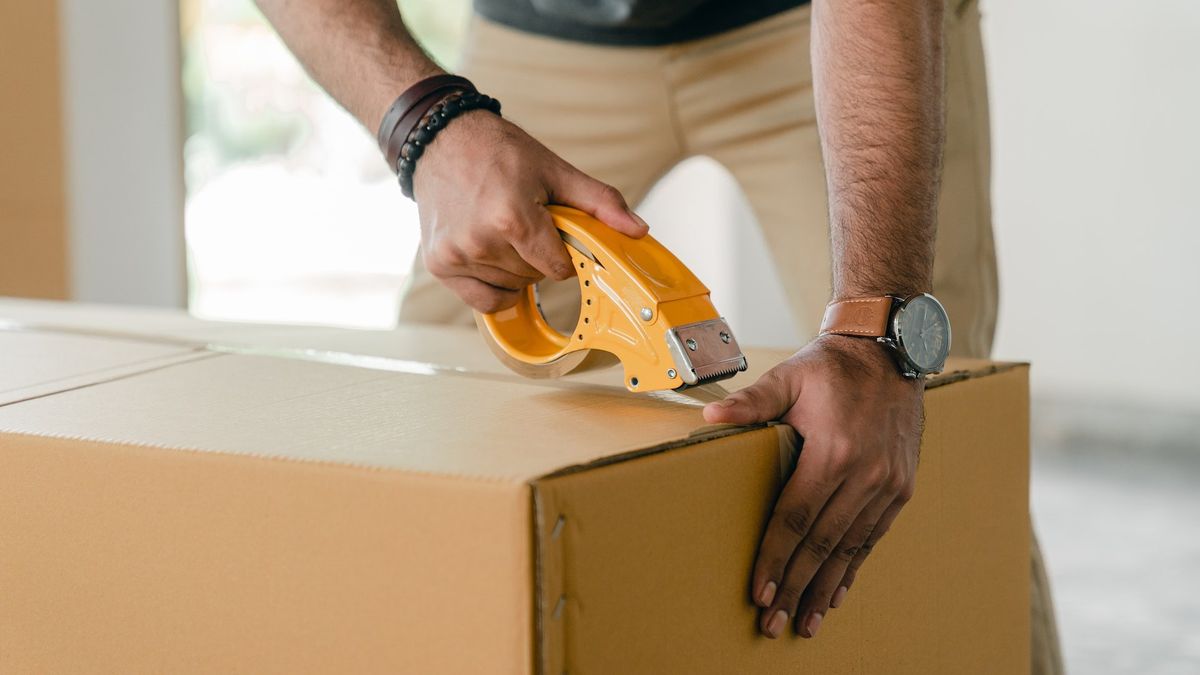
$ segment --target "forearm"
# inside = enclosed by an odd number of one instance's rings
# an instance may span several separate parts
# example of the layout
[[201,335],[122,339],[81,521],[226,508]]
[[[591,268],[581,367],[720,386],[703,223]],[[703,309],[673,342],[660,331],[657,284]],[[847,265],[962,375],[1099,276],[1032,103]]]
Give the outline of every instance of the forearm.
[[931,284],[943,138],[942,0],[910,0],[891,2],[860,0],[814,0],[812,44],[815,95],[828,187],[835,298],[930,291]]
[[395,0],[257,0],[257,4],[291,50],[302,62],[312,77],[370,131],[375,131],[388,107],[399,94],[416,81],[442,71],[422,50],[405,27]]

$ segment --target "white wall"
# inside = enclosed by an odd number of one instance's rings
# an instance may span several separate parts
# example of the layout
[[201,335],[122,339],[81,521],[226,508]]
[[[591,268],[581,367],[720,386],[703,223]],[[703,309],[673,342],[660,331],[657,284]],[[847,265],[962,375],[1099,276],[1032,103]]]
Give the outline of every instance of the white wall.
[[178,3],[138,0],[59,0],[68,170],[72,295],[76,300],[171,306],[183,306],[187,294],[183,244],[182,109],[181,105]]
[[1002,307],[996,355],[1033,361],[1035,390],[1061,396],[1122,399],[1200,411],[1200,304],[1193,300],[1200,284],[1200,4],[1194,0],[992,0],[984,5],[993,110],[995,219],[1002,278]]
[[[1039,396],[1165,407],[1200,412],[1200,303],[1191,300],[1200,288],[1200,1],[1176,0],[1136,3],[1129,0],[993,0],[982,5],[991,90],[995,224],[1001,276],[1001,309],[995,354],[998,358],[1033,361],[1033,388]],[[658,186],[642,209],[660,237],[703,274],[718,306],[733,322],[743,343],[790,346],[799,339],[772,310],[783,298],[751,216],[721,170],[703,161],[685,164]],[[697,239],[690,231],[721,233]]]
[[791,312],[763,236],[754,219],[753,212],[730,174],[716,162],[706,157],[695,157],[683,162],[659,182],[637,210],[651,225],[653,235],[694,271],[711,290],[713,303],[734,328],[739,342],[750,345],[798,348],[803,342],[796,329]]

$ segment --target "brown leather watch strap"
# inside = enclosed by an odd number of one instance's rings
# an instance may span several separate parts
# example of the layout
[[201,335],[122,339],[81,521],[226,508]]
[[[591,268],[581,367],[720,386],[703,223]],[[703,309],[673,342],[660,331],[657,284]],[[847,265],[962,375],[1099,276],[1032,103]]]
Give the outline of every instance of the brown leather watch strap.
[[408,88],[400,95],[385,114],[378,130],[377,139],[391,170],[395,171],[401,148],[412,128],[427,108],[445,95],[454,91],[475,91],[475,86],[464,77],[446,74],[429,77],[419,81]]
[[868,298],[856,298],[831,303],[827,305],[820,329],[820,335],[833,334],[870,337],[883,337],[887,335],[887,326],[895,298],[891,296]]

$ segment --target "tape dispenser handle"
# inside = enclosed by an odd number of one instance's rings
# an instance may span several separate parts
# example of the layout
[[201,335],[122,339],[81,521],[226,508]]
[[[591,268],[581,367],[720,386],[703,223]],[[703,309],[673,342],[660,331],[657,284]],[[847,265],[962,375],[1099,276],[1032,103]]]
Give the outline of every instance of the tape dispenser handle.
[[[480,315],[480,321],[498,347],[510,355],[528,363],[547,363],[572,350],[572,341],[582,342],[584,338],[582,333],[563,334],[549,324],[539,307],[537,287],[530,284],[521,291],[514,306],[495,313]],[[585,299],[592,284],[590,267],[596,263],[595,258],[577,238],[572,235],[563,227],[565,220],[563,215],[551,210],[551,215],[575,267],[582,295]]]

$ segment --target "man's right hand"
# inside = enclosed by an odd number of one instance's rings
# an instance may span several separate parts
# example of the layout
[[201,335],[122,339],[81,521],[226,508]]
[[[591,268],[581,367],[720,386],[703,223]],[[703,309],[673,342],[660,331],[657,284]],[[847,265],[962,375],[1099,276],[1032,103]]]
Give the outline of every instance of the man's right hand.
[[546,277],[562,281],[574,275],[574,268],[545,205],[552,204],[571,206],[586,212],[623,234],[640,239],[649,230],[644,221],[630,210],[618,190],[583,174],[512,123],[486,111],[473,111],[456,118],[441,131],[418,162],[414,175],[414,194],[419,208],[422,238],[421,251],[426,268],[474,309],[488,314],[514,305],[522,288]]

